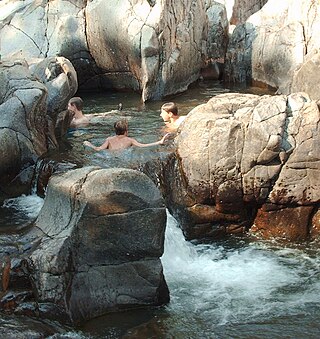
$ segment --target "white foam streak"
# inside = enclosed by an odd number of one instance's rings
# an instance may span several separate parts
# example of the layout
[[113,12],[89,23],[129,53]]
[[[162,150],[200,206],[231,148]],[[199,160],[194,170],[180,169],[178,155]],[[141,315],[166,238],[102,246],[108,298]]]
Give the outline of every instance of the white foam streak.
[[[164,255],[162,259],[164,274],[170,290],[171,298],[170,308],[174,311],[178,309],[197,313],[202,317],[206,314],[213,322],[222,324],[230,322],[245,322],[259,318],[296,312],[308,302],[316,299],[319,303],[320,285],[317,281],[309,283],[306,291],[304,288],[306,277],[312,278],[312,272],[316,270],[318,264],[304,253],[282,249],[278,251],[265,248],[258,243],[247,244],[238,248],[227,249],[221,246],[209,245],[194,245],[184,240],[182,233],[172,216],[168,215]],[[307,267],[311,262],[311,268]]]
[[11,198],[4,201],[3,206],[5,208],[10,208],[14,209],[19,212],[24,214],[27,217],[31,219],[35,219],[38,215],[43,205],[44,199],[36,195],[22,195],[20,196],[15,198]]

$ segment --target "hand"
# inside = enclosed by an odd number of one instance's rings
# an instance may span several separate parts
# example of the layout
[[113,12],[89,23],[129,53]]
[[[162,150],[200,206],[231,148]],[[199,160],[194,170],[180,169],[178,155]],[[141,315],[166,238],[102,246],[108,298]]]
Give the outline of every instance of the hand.
[[92,144],[88,141],[84,141],[83,144],[85,146],[86,146],[90,147],[91,145]]
[[165,141],[167,141],[171,135],[171,133],[166,133],[160,141],[160,143],[161,145],[165,143]]

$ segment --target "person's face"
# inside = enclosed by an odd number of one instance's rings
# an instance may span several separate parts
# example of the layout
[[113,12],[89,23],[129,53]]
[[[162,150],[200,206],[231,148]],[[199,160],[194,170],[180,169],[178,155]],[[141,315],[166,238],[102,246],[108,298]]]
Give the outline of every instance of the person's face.
[[74,112],[76,108],[76,106],[72,104],[68,103],[67,109],[70,111]]
[[164,121],[165,122],[166,122],[170,121],[170,117],[171,117],[170,113],[169,113],[163,109],[161,109],[161,111],[160,115]]

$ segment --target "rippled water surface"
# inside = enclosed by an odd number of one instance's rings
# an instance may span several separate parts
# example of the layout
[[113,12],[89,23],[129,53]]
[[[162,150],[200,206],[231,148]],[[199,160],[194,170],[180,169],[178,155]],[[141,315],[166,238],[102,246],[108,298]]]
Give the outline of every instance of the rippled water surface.
[[[309,244],[286,246],[247,237],[232,237],[215,243],[199,244],[186,242],[176,222],[169,214],[165,238],[165,251],[162,260],[166,280],[170,291],[171,301],[168,305],[158,308],[113,314],[90,321],[81,328],[72,330],[66,329],[66,334],[55,334],[50,338],[222,338],[257,339],[294,338],[320,338],[319,318],[320,314],[320,261],[319,244]],[[70,131],[60,152],[50,155],[53,159],[83,165],[98,165],[104,167],[122,166],[134,162],[138,164],[162,152],[170,151],[168,146],[145,149],[131,149],[117,155],[110,155],[107,151],[98,153],[82,147],[83,140],[89,140],[96,144],[102,143],[107,136],[113,133],[113,123],[120,117],[128,117],[130,135],[143,142],[151,142],[159,139],[163,133],[163,122],[159,116],[162,103],[169,100],[177,101],[182,115],[186,114],[196,105],[204,103],[217,93],[229,92],[218,83],[213,86],[203,83],[187,92],[169,99],[143,105],[137,95],[126,93],[85,95],[85,113],[112,112],[103,120],[89,127]],[[18,225],[36,216],[43,202],[41,198],[31,195],[8,200],[2,208],[2,213]],[[124,107],[121,112],[115,111],[120,101]]]
[[91,333],[94,337],[109,338],[245,338],[319,338],[320,330],[319,318],[320,288],[319,272],[320,265],[319,250],[316,244],[311,245],[284,247],[274,243],[258,241],[246,238],[231,238],[214,244],[198,245],[186,242],[175,220],[168,214],[164,254],[162,258],[166,280],[170,289],[171,299],[170,304],[160,309],[130,312],[104,317],[88,323],[83,329],[83,333]]

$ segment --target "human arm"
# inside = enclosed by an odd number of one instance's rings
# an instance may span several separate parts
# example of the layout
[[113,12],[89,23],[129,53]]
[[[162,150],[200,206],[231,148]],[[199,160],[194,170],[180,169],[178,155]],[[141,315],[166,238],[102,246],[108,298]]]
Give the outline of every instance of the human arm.
[[85,141],[84,140],[83,145],[91,148],[95,150],[96,151],[100,151],[106,149],[110,148],[109,147],[109,138],[107,138],[105,142],[100,146],[94,146],[91,142],[87,141]]
[[111,114],[113,113],[110,110],[109,112],[93,113],[86,113],[85,115],[89,120],[90,118],[90,120],[95,118],[106,117]]
[[136,139],[132,138],[131,139],[132,145],[138,147],[146,147],[158,145],[163,145],[168,138],[169,138],[170,134],[171,133],[167,133],[167,134],[163,136],[160,140],[152,143],[148,143],[146,144],[138,142]]

